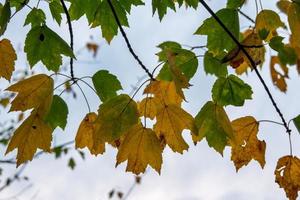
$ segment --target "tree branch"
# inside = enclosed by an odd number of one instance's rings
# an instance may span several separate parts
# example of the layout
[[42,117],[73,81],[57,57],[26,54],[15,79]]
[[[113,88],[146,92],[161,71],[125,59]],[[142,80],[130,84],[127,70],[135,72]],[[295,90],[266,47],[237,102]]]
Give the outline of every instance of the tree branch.
[[[64,0],[60,0],[61,3],[64,11],[66,15],[68,25],[69,29],[70,39],[70,46],[73,52],[74,48],[74,42],[73,31],[70,15],[67,8],[65,3]],[[72,80],[74,80],[74,76],[73,63],[73,59],[71,56],[70,61],[70,72]]]
[[150,78],[151,80],[155,80],[153,76],[150,72],[149,70],[138,57],[134,51],[125,32],[117,15],[116,10],[115,10],[113,5],[111,1],[112,0],[107,0],[112,12],[116,22],[126,43],[128,48],[130,52],[134,58],[142,68],[147,74]]
[[258,70],[255,62],[252,58],[248,53],[245,48],[231,32],[220,19],[208,5],[204,0],[199,0],[199,1],[211,15],[219,24],[224,30],[231,38],[236,44],[238,47],[245,55],[250,62],[252,67],[257,75],[264,88],[268,95],[268,96],[272,103],[276,111],[280,117],[282,121],[287,133],[290,135],[291,135],[291,130],[290,130],[286,121],[281,111],[277,105],[274,98],[271,93],[269,89],[264,80],[260,74]]

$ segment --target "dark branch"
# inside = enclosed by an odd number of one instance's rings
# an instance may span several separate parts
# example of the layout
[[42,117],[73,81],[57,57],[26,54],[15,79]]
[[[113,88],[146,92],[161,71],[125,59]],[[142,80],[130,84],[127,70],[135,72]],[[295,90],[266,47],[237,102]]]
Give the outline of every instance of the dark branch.
[[274,98],[271,93],[269,89],[264,80],[260,74],[258,70],[255,62],[252,58],[248,53],[245,48],[231,32],[220,19],[208,5],[204,0],[199,0],[199,1],[211,15],[219,24],[224,30],[231,38],[236,44],[238,47],[245,55],[250,62],[252,67],[257,75],[264,88],[268,95],[268,96],[272,103],[276,111],[279,115],[282,121],[287,133],[290,135],[291,134],[291,130],[290,130],[286,121],[281,111],[277,105]]
[[134,58],[142,68],[147,74],[150,78],[151,80],[155,80],[153,76],[148,69],[142,62],[138,57],[134,51],[125,32],[117,15],[116,10],[115,10],[113,5],[111,1],[112,0],[107,0],[112,12],[118,26],[125,41],[130,52]]
[[238,12],[247,19],[251,22],[255,24],[255,21],[250,17],[242,11],[239,9],[238,8]]
[[[66,15],[68,25],[69,29],[70,39],[70,46],[73,52],[74,48],[74,42],[73,31],[70,15],[67,8],[65,3],[64,0],[60,0],[61,3],[64,11]],[[72,79],[73,80],[74,80],[74,76],[73,63],[73,59],[71,56],[70,61],[70,72]]]

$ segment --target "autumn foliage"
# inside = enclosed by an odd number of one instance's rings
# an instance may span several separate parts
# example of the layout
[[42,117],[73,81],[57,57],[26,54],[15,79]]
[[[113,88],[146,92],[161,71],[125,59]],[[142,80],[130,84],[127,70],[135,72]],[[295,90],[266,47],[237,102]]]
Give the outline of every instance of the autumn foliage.
[[[158,45],[158,65],[152,72],[136,56],[122,27],[129,26],[128,17],[132,6],[143,6],[143,0],[69,0],[66,6],[63,0],[52,0],[48,2],[51,16],[60,26],[63,16],[67,16],[71,40],[73,40],[71,22],[85,17],[91,27],[101,27],[102,35],[108,43],[117,35],[119,30],[127,43],[129,50],[149,77],[141,86],[143,90],[143,99],[137,99],[122,92],[123,88],[117,77],[106,70],[100,70],[89,78],[93,82],[90,86],[98,96],[101,102],[97,111],[90,111],[81,121],[75,139],[75,147],[79,149],[86,148],[94,155],[104,154],[106,145],[110,145],[117,148],[116,165],[127,162],[126,170],[136,174],[144,173],[148,165],[161,174],[164,148],[168,147],[177,153],[182,154],[190,148],[183,137],[183,131],[188,131],[195,145],[205,139],[209,146],[222,155],[226,146],[231,148],[231,159],[237,171],[254,160],[263,168],[265,164],[266,142],[258,139],[260,121],[251,116],[247,116],[232,120],[228,117],[225,107],[230,105],[235,106],[243,106],[245,102],[252,99],[252,87],[238,76],[245,73],[256,73],[260,78],[259,67],[265,67],[265,60],[270,60],[270,74],[275,87],[285,93],[288,88],[286,81],[289,77],[289,68],[296,67],[300,74],[300,1],[281,0],[277,1],[278,9],[287,15],[288,23],[284,23],[276,11],[258,8],[259,14],[247,18],[253,21],[253,26],[246,29],[240,29],[240,18],[245,16],[241,9],[255,1],[235,0],[228,0],[225,8],[213,13],[211,17],[203,21],[194,34],[200,37],[204,36],[208,39],[205,47],[184,48],[184,46],[174,41],[167,41]],[[24,49],[31,69],[40,61],[50,73],[44,74],[36,74],[11,84],[6,90],[17,94],[10,100],[10,112],[30,110],[30,114],[15,131],[7,146],[6,154],[17,150],[16,165],[21,165],[33,159],[38,149],[51,153],[55,150],[51,146],[53,131],[57,128],[66,129],[68,114],[72,115],[67,104],[56,91],[57,87],[66,86],[65,91],[82,82],[82,78],[74,76],[72,63],[76,62],[72,42],[70,45],[47,25],[48,14],[37,6],[31,9],[24,22],[24,26],[32,26],[27,34]],[[197,115],[193,116],[181,107],[186,100],[184,92],[191,87],[190,81],[194,76],[198,68],[198,57],[193,50],[197,48],[204,48],[203,61],[200,65],[207,74],[215,76],[216,80],[211,91],[211,100],[200,109]],[[275,172],[276,181],[285,191],[288,199],[296,199],[300,188],[300,160],[292,154],[279,158]],[[14,70],[17,56],[10,40],[1,36],[0,47],[0,76],[10,82]],[[157,12],[161,21],[169,9],[176,10],[176,6],[185,6],[190,9],[197,9],[201,4],[209,11],[205,1],[191,0],[152,0],[153,14]],[[18,12],[31,1],[7,0],[0,8],[0,33],[3,35],[13,16],[11,11]],[[61,70],[63,55],[70,58],[71,76],[64,74]],[[69,85],[56,83],[55,76],[65,76]],[[282,115],[282,124],[290,138],[291,131]],[[90,42],[87,48],[97,54],[98,46]],[[286,37],[279,34],[278,29],[290,30],[290,34]],[[300,116],[292,119],[297,128],[300,129]],[[268,87],[263,85],[270,99],[274,101]],[[281,111],[275,103],[275,111],[281,116]],[[272,49],[272,55],[268,59],[266,52]],[[260,81],[265,84],[261,77]],[[276,66],[280,67],[280,72]]]

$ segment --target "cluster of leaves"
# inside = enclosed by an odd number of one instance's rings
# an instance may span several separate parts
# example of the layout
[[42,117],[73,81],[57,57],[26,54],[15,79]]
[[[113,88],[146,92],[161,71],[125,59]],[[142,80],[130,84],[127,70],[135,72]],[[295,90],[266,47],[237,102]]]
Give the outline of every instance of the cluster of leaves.
[[[92,76],[93,87],[101,102],[98,111],[87,113],[79,126],[75,140],[76,148],[88,148],[92,155],[104,154],[107,143],[117,149],[116,165],[127,160],[127,170],[136,174],[143,173],[150,164],[159,174],[161,170],[163,149],[167,146],[177,153],[182,153],[189,148],[182,135],[185,130],[189,131],[195,144],[205,139],[209,146],[222,155],[226,146],[231,147],[231,158],[237,171],[252,160],[256,160],[263,169],[265,162],[266,142],[258,139],[259,121],[251,116],[230,120],[224,108],[228,106],[243,106],[246,100],[251,100],[253,92],[250,86],[237,76],[252,70],[252,61],[257,65],[264,66],[266,48],[270,47],[273,51],[270,60],[270,70],[273,83],[284,93],[287,89],[286,81],[289,71],[289,66],[296,66],[300,74],[300,1],[278,0],[278,8],[288,15],[289,26],[285,25],[275,11],[263,9],[256,16],[254,27],[241,31],[239,11],[245,4],[246,0],[228,0],[226,7],[214,13],[230,31],[231,37],[214,17],[207,18],[196,31],[195,35],[203,35],[207,37],[206,51],[203,60],[204,69],[207,74],[215,75],[217,79],[212,88],[212,99],[206,103],[194,117],[182,108],[182,102],[186,100],[184,91],[190,87],[190,81],[198,69],[198,57],[192,50],[184,49],[179,43],[168,41],[159,45],[160,52],[156,54],[163,65],[156,77],[150,80],[144,89],[144,98],[137,102],[132,97],[121,93],[122,87],[117,77],[106,70],[100,70]],[[53,75],[38,74],[9,86],[6,90],[17,93],[11,104],[10,111],[23,111],[31,110],[30,114],[16,130],[7,147],[6,154],[17,149],[17,166],[34,158],[37,149],[52,153],[51,144],[53,131],[57,128],[65,129],[69,112],[67,104],[59,95],[55,95]],[[37,6],[31,9],[23,24],[32,26],[26,37],[24,50],[31,68],[40,62],[50,71],[59,72],[62,64],[62,54],[73,59],[75,56],[70,46],[56,33],[46,25],[47,18],[45,12]],[[103,37],[109,42],[116,36],[120,25],[128,27],[128,17],[132,7],[145,4],[140,0],[69,0],[69,8],[66,14],[71,22],[85,16],[91,27],[101,27]],[[296,156],[288,155],[279,159],[275,172],[276,181],[286,192],[288,198],[296,199],[300,186],[300,178],[299,160]],[[1,39],[0,44],[0,77],[10,80],[15,67],[16,53],[8,39]],[[198,8],[199,0],[152,0],[153,14],[157,12],[161,21],[169,8],[175,10],[177,5]],[[31,1],[7,0],[0,8],[0,35],[4,33],[12,16],[11,9],[18,12]],[[51,15],[57,23],[61,24],[64,7],[59,0],[47,1]],[[287,41],[278,33],[278,29],[289,29],[291,33]],[[300,129],[300,116],[293,120],[297,128]],[[81,79],[72,77],[70,81],[73,86]],[[228,71],[228,65],[235,69],[235,74]],[[275,68],[276,64],[281,67],[283,74]],[[96,46],[89,46],[92,51],[97,52]],[[245,49],[252,60],[242,51],[241,46]],[[231,38],[235,37],[240,43],[241,47]],[[111,10],[111,4],[115,10]]]

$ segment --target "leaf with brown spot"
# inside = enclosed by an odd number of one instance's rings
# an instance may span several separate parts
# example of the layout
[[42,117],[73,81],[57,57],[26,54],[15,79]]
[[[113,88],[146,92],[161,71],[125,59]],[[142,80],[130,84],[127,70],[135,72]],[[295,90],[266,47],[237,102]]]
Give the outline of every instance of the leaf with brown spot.
[[28,161],[32,160],[38,148],[43,150],[47,152],[51,152],[50,151],[52,136],[53,129],[47,124],[43,120],[43,116],[37,111],[39,110],[34,110],[28,118],[18,127],[13,136],[6,150],[6,154],[14,150],[14,149],[18,149],[17,156],[17,166]]
[[230,143],[232,147],[231,155],[231,159],[234,163],[237,171],[242,167],[247,165],[253,159],[259,162],[262,168],[264,167],[265,163],[265,155],[266,145],[265,141],[258,140],[257,136],[258,132],[259,124],[253,117],[249,116],[237,119],[232,122],[232,126],[234,135],[234,141],[230,140]]
[[95,113],[88,113],[83,120],[80,125],[75,139],[75,147],[78,148],[83,148],[87,147],[91,153],[91,154],[95,155],[102,154],[105,152],[105,145],[104,143],[96,145],[93,136],[94,138],[94,133],[96,129],[96,125],[95,123],[97,116],[97,114]]

